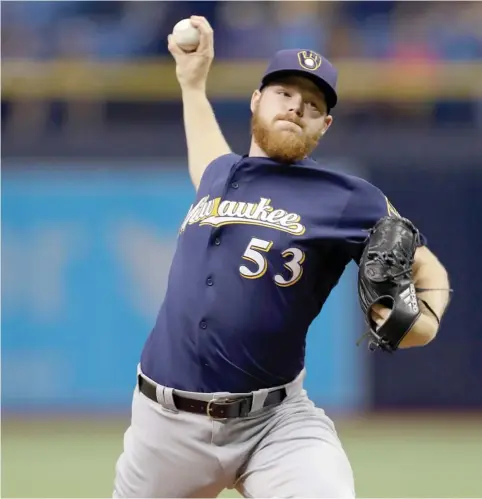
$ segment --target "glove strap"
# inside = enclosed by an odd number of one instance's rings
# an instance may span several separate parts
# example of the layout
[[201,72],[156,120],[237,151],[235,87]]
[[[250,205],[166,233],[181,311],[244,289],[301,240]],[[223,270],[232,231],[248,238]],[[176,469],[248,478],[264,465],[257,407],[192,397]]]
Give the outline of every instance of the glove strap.
[[425,300],[420,299],[420,300],[431,313],[435,318],[437,321],[438,325],[440,325],[440,319],[434,311],[428,304]]
[[[417,292],[436,291],[448,291],[449,293],[449,298],[452,293],[453,293],[453,289],[451,288],[415,288],[416,293]],[[425,300],[421,299],[420,300],[425,306],[430,313],[434,316],[437,321],[438,325],[440,325],[440,319],[434,311]],[[449,300],[450,302],[450,297]]]

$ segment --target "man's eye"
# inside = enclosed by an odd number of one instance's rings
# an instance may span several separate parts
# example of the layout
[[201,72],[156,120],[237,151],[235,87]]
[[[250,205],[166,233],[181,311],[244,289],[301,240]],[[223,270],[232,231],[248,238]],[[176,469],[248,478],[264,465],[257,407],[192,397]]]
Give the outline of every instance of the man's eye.
[[281,95],[283,95],[285,97],[290,97],[290,96],[289,92],[288,92],[284,90],[280,90],[278,93]]

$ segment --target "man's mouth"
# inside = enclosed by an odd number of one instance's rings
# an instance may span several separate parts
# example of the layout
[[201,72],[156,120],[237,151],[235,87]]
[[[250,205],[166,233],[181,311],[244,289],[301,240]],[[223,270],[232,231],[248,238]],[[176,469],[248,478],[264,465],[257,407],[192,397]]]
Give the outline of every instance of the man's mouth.
[[297,128],[298,129],[302,129],[302,127],[297,123],[291,120],[287,119],[280,119],[279,121],[290,124],[292,126]]

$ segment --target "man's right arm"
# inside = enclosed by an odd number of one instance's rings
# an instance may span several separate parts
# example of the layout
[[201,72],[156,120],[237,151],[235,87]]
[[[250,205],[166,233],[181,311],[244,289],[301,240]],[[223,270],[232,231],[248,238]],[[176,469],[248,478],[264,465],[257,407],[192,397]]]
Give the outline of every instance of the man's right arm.
[[183,102],[183,115],[188,153],[188,160],[190,176],[194,186],[197,190],[206,167],[216,158],[231,152],[229,145],[225,139],[216,119],[213,109],[204,91],[195,89],[185,89],[182,94]]
[[200,44],[194,52],[186,53],[176,44],[170,35],[168,47],[176,62],[176,73],[182,92],[184,125],[188,151],[189,172],[194,186],[197,190],[206,167],[215,159],[232,151],[226,141],[218,124],[212,107],[207,97],[206,88],[208,74],[214,55],[214,48],[213,31],[205,17],[191,16],[191,23],[200,31]]

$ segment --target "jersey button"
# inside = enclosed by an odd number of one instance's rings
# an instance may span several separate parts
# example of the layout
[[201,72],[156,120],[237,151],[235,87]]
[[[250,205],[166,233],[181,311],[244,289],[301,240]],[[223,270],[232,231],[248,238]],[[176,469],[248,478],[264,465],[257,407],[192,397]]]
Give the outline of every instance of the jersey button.
[[206,281],[206,283],[208,286],[212,286],[213,285],[213,281],[211,277],[208,277]]
[[233,182],[231,185],[231,186],[233,189],[237,189],[239,186],[240,185],[236,182]]
[[217,247],[218,246],[221,244],[221,241],[219,237],[216,237],[214,241],[214,243]]
[[206,321],[201,321],[200,323],[200,327],[201,329],[205,329],[207,328],[207,324]]

